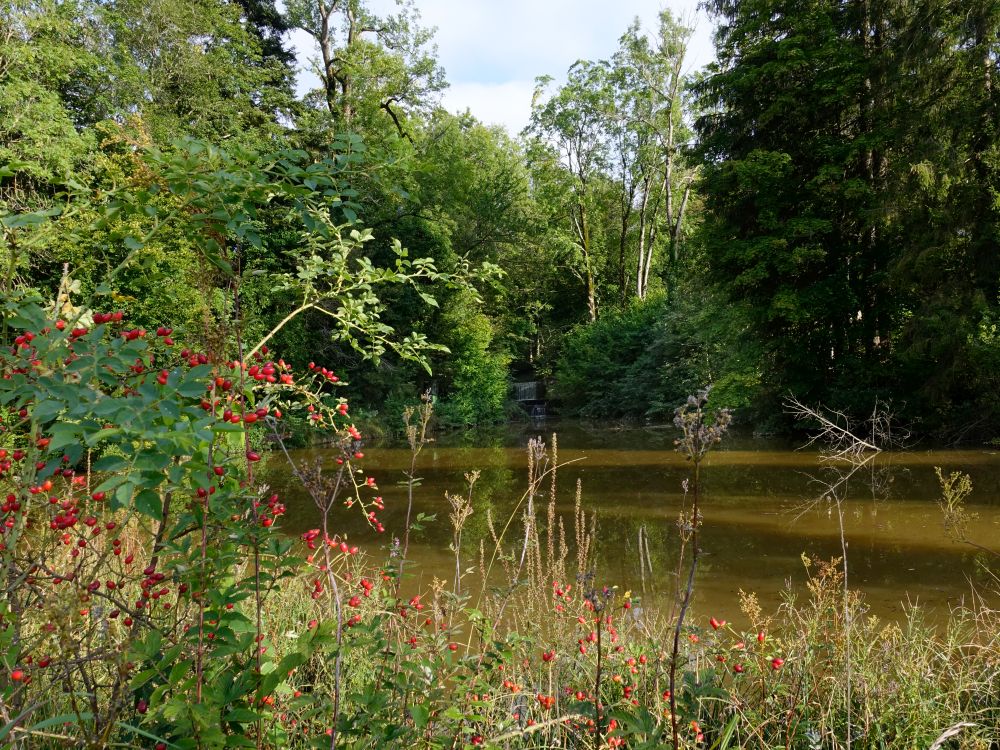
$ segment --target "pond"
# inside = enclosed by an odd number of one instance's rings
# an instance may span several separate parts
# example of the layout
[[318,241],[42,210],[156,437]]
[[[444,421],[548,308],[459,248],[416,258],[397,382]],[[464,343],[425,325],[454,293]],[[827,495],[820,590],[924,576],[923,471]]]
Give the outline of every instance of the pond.
[[[977,543],[1000,549],[1000,451],[986,449],[901,451],[880,454],[839,488],[840,505],[826,497],[824,485],[836,480],[815,450],[799,450],[779,441],[730,436],[703,464],[703,555],[697,577],[695,612],[737,618],[740,589],[756,593],[766,609],[777,606],[787,588],[801,592],[806,576],[802,555],[826,559],[841,556],[841,519],[847,548],[850,586],[863,592],[871,613],[895,619],[908,603],[919,603],[938,616],[990,584],[973,548],[951,541],[944,532],[935,467],[969,473],[974,484],[968,510],[976,514],[969,536]],[[414,511],[437,516],[410,539],[410,589],[426,587],[435,576],[448,581],[455,570],[445,493],[464,492],[466,471],[482,472],[473,492],[473,511],[463,535],[462,566],[474,567],[482,538],[491,551],[487,527],[487,508],[499,530],[512,520],[504,541],[508,551],[518,547],[522,529],[523,496],[528,485],[526,445],[532,436],[557,437],[556,508],[572,544],[572,519],[578,481],[582,508],[598,518],[593,563],[599,582],[644,595],[644,601],[663,604],[673,590],[678,553],[678,519],[691,466],[673,450],[674,429],[614,430],[564,422],[515,426],[484,433],[446,434],[425,448],[419,459]],[[376,535],[355,509],[338,508],[332,528],[369,552],[383,556],[393,538],[402,535],[406,513],[406,487],[401,485],[411,457],[407,447],[365,447],[364,471],[376,477],[387,508],[379,516],[387,531]],[[298,534],[320,523],[315,504],[292,477],[282,455],[272,457],[266,479],[282,495],[289,510],[282,524],[287,532]],[[318,450],[292,451],[293,460],[333,463],[333,453]],[[544,524],[550,484],[547,476],[537,502],[539,523]],[[639,535],[650,551],[647,566],[640,568]]]

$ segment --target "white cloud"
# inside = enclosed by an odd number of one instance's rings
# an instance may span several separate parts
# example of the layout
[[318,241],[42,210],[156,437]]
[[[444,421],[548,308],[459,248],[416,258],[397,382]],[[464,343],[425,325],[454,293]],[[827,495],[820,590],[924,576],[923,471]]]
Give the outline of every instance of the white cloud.
[[[505,124],[514,134],[527,124],[534,77],[548,74],[561,81],[568,67],[577,60],[609,58],[617,46],[618,39],[637,15],[646,29],[653,29],[661,5],[645,0],[488,0],[416,0],[423,26],[435,26],[439,58],[452,88],[443,97],[449,110],[469,110],[484,122]],[[697,0],[672,0],[665,5],[679,17],[694,24],[696,30],[689,49],[689,69],[698,69],[713,59],[710,21],[697,10]],[[300,33],[293,37],[302,64],[312,52],[311,39]],[[395,6],[394,0],[369,0],[375,12],[390,12]],[[300,75],[300,91],[318,83],[310,74]]]
[[[436,26],[440,57],[452,82],[461,82],[486,75],[492,80],[532,79],[541,74],[561,75],[576,59],[601,59],[613,53],[618,39],[635,17],[639,17],[645,29],[653,29],[662,4],[639,0],[539,0],[417,0],[424,25]],[[697,0],[674,0],[666,5],[674,14],[693,23],[696,29],[690,52],[691,63],[699,67],[712,59],[711,26],[704,14],[697,11]]]
[[534,88],[534,81],[508,81],[500,83],[456,83],[443,93],[443,106],[450,111],[460,113],[468,109],[481,121],[489,125],[504,125],[511,134],[516,135],[528,123],[531,109],[531,100]]

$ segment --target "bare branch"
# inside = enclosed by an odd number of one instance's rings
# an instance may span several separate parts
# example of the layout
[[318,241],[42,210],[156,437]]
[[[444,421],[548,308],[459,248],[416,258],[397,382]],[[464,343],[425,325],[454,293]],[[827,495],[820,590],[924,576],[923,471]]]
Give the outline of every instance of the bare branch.
[[842,460],[855,463],[862,459],[866,462],[865,454],[869,452],[879,453],[881,449],[875,442],[860,437],[854,432],[847,415],[840,411],[834,410],[823,412],[808,406],[791,396],[785,403],[785,411],[799,421],[811,421],[818,424],[820,430],[811,436],[804,447],[810,446],[819,442],[827,444],[827,449],[824,453],[824,460]]

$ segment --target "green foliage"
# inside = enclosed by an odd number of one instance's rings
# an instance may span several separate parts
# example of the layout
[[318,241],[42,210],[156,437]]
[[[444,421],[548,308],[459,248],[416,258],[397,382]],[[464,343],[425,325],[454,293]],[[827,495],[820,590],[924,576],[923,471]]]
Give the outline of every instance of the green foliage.
[[[0,403],[21,416],[5,430],[15,450],[3,471],[21,512],[6,530],[3,547],[3,610],[15,616],[3,626],[12,639],[6,656],[10,664],[40,663],[35,686],[5,685],[5,698],[35,724],[26,737],[45,728],[29,695],[46,693],[59,684],[81,685],[80,694],[51,698],[50,716],[62,711],[80,742],[97,743],[135,733],[182,748],[228,747],[227,737],[260,719],[255,707],[279,685],[267,674],[286,666],[258,654],[254,625],[237,606],[273,590],[297,563],[289,542],[266,531],[283,509],[273,498],[265,503],[250,485],[252,463],[260,458],[247,447],[246,427],[222,417],[223,408],[267,414],[289,398],[334,414],[290,379],[262,389],[253,377],[234,386],[216,386],[215,377],[225,366],[198,355],[177,355],[167,334],[149,335],[102,314],[63,303],[54,310],[30,301],[5,307],[4,319],[17,335],[3,352]],[[299,640],[303,660],[329,636],[329,628]],[[255,560],[253,576],[237,573],[248,557]],[[122,530],[133,537],[123,546]],[[32,571],[28,586],[21,571]]]
[[661,11],[652,39],[635,22],[620,39],[619,48],[611,60],[593,61],[580,60],[569,69],[566,83],[546,97],[546,89],[553,80],[546,75],[537,79],[531,123],[526,133],[534,138],[529,151],[539,202],[551,215],[553,246],[574,250],[560,258],[582,282],[590,320],[596,319],[600,305],[624,306],[633,295],[643,300],[658,277],[652,273],[655,260],[661,272],[679,259],[693,174],[680,145],[689,139],[681,111],[685,83],[682,72],[690,31],[679,24],[669,11]]
[[[634,305],[622,312],[605,313],[596,323],[578,327],[565,338],[555,375],[557,385],[553,392],[566,412],[594,418],[608,419],[652,416],[649,393],[662,393],[664,359],[662,350],[656,345],[651,346],[651,331],[662,331],[665,308],[662,298],[654,301]],[[685,384],[678,383],[673,394],[676,399],[687,390]]]
[[437,408],[438,418],[446,423],[458,425],[474,425],[503,421],[508,392],[508,357],[491,349],[493,342],[493,330],[488,318],[469,304],[467,300],[457,299],[442,317],[443,328],[452,333],[444,339],[452,355],[438,373],[444,383],[442,404]]
[[445,87],[443,73],[430,47],[432,32],[418,26],[419,15],[412,2],[399,2],[397,12],[378,16],[365,0],[328,3],[321,0],[290,0],[286,5],[286,17],[290,26],[300,29],[312,37],[318,52],[316,71],[323,87],[315,95],[322,102],[337,129],[356,129],[374,136],[371,140],[381,142],[393,135],[413,141],[411,118],[427,112],[433,107],[435,95]]
[[[748,366],[745,343],[740,342],[736,314],[719,320],[712,296],[692,294],[686,291],[670,299],[658,295],[632,305],[622,311],[607,312],[595,323],[577,327],[565,337],[556,367],[553,394],[564,413],[594,419],[661,420],[672,415],[675,407],[702,382],[713,382],[713,405],[730,409],[750,407],[757,391],[758,375]],[[684,287],[695,287],[696,281],[685,280]]]
[[706,162],[703,187],[707,212],[704,237],[709,277],[728,303],[743,306],[762,376],[758,408],[773,412],[787,390],[809,402],[826,402],[851,411],[869,410],[873,399],[896,400],[904,417],[946,434],[967,436],[972,413],[995,415],[995,344],[981,337],[996,315],[999,268],[995,255],[997,166],[993,134],[998,113],[994,91],[996,40],[1000,17],[989,3],[962,8],[946,3],[820,3],[798,6],[774,2],[730,3],[710,3],[720,23],[717,39],[719,62],[699,86],[704,114],[698,123]]
[[[467,289],[464,277],[439,274],[428,258],[410,259],[396,241],[393,266],[381,267],[359,253],[371,231],[334,224],[335,213],[350,210],[349,190],[338,177],[351,153],[319,162],[291,150],[264,156],[187,140],[142,155],[143,182],[89,196],[79,189],[62,207],[30,214],[0,213],[5,247],[14,259],[53,241],[70,242],[88,217],[101,242],[114,247],[91,297],[99,302],[126,299],[118,284],[135,269],[155,274],[162,237],[187,248],[225,282],[215,287],[212,311],[230,311],[229,330],[217,324],[198,332],[212,347],[208,352],[176,351],[173,327],[158,326],[154,335],[119,312],[102,313],[74,302],[82,287],[65,273],[51,302],[17,285],[11,273],[5,277],[0,402],[13,419],[2,426],[6,444],[0,472],[18,506],[0,545],[2,611],[13,614],[6,658],[10,665],[41,663],[37,687],[0,685],[23,720],[44,705],[28,698],[57,684],[83,684],[87,692],[58,701],[82,743],[102,744],[132,732],[182,749],[242,746],[251,733],[280,745],[285,730],[269,730],[262,712],[293,671],[320,649],[337,652],[342,634],[340,615],[306,631],[278,658],[271,657],[259,616],[264,601],[303,561],[291,554],[292,542],[269,531],[285,507],[253,482],[261,437],[250,425],[277,425],[285,413],[310,424],[331,427],[353,500],[375,527],[382,499],[362,496],[374,483],[355,479],[352,463],[360,434],[346,419],[347,403],[330,393],[338,381],[327,368],[311,365],[303,377],[294,376],[288,363],[268,358],[266,343],[285,323],[308,310],[331,317],[335,339],[374,361],[387,350],[421,364],[435,347],[419,334],[398,334],[379,318],[384,306],[376,293],[387,285],[409,285],[424,304],[438,304],[422,285],[429,281],[447,282],[459,293]],[[288,258],[295,272],[260,272],[286,301],[286,315],[254,345],[241,335],[239,282],[256,274],[243,249],[262,245],[258,217],[274,205],[297,236],[299,249]],[[48,724],[7,727],[32,736]],[[51,588],[65,583],[73,598],[57,597]]]

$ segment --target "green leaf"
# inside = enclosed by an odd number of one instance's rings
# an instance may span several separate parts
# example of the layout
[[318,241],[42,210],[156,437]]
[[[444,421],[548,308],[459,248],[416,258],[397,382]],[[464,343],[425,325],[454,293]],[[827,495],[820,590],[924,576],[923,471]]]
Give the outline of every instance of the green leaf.
[[124,507],[128,507],[132,499],[132,496],[135,490],[135,484],[129,481],[126,481],[118,487],[113,495],[111,504],[112,508],[116,510]]
[[265,675],[262,679],[258,693],[262,696],[270,695],[281,682],[287,678],[288,673],[305,662],[307,655],[301,653],[296,651],[288,654],[282,658],[274,670]]
[[175,421],[180,418],[180,409],[177,403],[168,398],[159,402],[159,411],[166,417]]
[[712,746],[710,750],[727,750],[734,734],[739,717],[738,713],[732,717],[725,727],[723,732]]
[[167,468],[171,462],[171,456],[157,450],[145,450],[136,456],[133,465],[135,469],[143,471],[160,471]]
[[81,425],[65,422],[61,422],[52,426],[49,430],[51,441],[48,448],[53,451],[61,450],[65,447],[77,443],[81,429]]
[[144,489],[137,494],[134,501],[136,510],[144,515],[154,519],[160,519],[162,516],[162,503],[159,493],[148,489]]
[[97,472],[117,472],[125,470],[129,465],[128,461],[123,457],[118,455],[109,455],[101,458],[94,462],[92,467],[92,471]]
[[261,718],[260,714],[245,708],[236,708],[223,717],[225,721],[236,723],[251,723],[255,722]]
[[424,729],[427,725],[430,713],[426,704],[414,704],[410,709],[410,713],[413,719],[415,727],[419,730]]
[[175,664],[171,670],[168,677],[168,683],[176,688],[181,684],[181,679],[190,672],[193,662],[192,660],[184,660]]
[[31,411],[31,416],[37,421],[44,424],[56,418],[65,407],[63,402],[47,398],[36,405]]
[[82,712],[78,714],[63,714],[45,719],[31,726],[29,729],[33,731],[40,731],[52,727],[67,724],[78,725],[82,722],[90,722],[93,718],[93,714],[89,712]]
[[233,269],[230,263],[220,256],[212,253],[206,252],[205,255],[208,260],[214,265],[221,270],[228,276],[232,277],[234,274]]
[[129,683],[131,691],[135,691],[150,681],[151,679],[159,674],[159,670],[155,668],[150,668],[139,673]]
[[151,740],[155,743],[163,742],[169,748],[176,748],[179,746],[169,742],[158,736],[140,728],[128,724],[123,722],[117,721],[115,725],[127,731]]
[[95,432],[89,434],[85,436],[85,442],[89,447],[93,447],[102,440],[115,436],[121,433],[120,428],[103,428]]
[[239,735],[227,735],[225,745],[227,747],[233,747],[256,748],[256,745],[254,741],[247,737]]
[[211,375],[211,370],[206,366],[199,366],[192,369],[186,373],[183,379],[177,386],[177,393],[188,398],[197,398],[203,396],[206,392],[207,378]]

